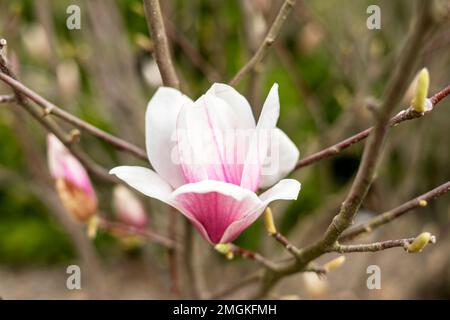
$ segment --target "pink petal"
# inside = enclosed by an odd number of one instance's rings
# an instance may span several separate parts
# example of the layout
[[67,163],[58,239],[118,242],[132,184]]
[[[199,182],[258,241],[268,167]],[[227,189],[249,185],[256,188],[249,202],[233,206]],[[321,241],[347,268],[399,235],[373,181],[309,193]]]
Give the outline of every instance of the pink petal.
[[91,197],[96,198],[94,189],[93,188],[87,172],[83,166],[69,151],[57,137],[50,133],[47,137],[47,143],[48,163],[51,175],[56,179],[61,178],[71,183],[85,192]]
[[243,167],[243,159],[246,152],[245,136],[241,132],[250,130],[253,124],[238,118],[240,114],[235,112],[236,106],[231,106],[224,100],[208,93],[198,99],[193,106],[183,107],[178,117],[177,126],[178,147],[181,163],[186,181],[192,183],[208,179],[226,182],[239,185],[241,180]]
[[[214,244],[220,242],[226,229],[233,223],[242,219],[246,216],[252,214],[261,207],[262,203],[254,193],[235,185],[213,180],[207,180],[199,182],[185,185],[174,191],[170,198],[170,203],[184,214],[187,218],[191,220],[203,236],[209,241]],[[228,241],[235,240],[228,237]],[[236,238],[239,233],[233,234]]]
[[270,189],[263,193],[259,198],[261,202],[259,206],[247,214],[241,219],[233,222],[226,230],[221,238],[220,243],[225,243],[233,241],[238,235],[255,221],[256,221],[263,212],[269,203],[276,200],[296,200],[300,189],[300,184],[298,181],[291,179],[286,179],[282,180]]
[[174,88],[161,87],[156,92],[150,101],[147,108],[146,115],[146,147],[149,160],[156,172],[173,187],[175,188],[185,183],[179,162],[176,146],[176,121],[179,112],[182,106],[192,104],[192,100]]

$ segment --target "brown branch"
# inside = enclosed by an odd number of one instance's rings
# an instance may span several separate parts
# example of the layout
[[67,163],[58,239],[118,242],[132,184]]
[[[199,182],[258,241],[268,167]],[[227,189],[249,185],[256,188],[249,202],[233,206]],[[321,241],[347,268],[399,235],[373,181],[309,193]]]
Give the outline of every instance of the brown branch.
[[[406,249],[416,238],[412,237],[412,238],[401,239],[395,240],[389,240],[367,244],[342,245],[338,244],[335,245],[326,252],[350,253],[361,252],[376,252],[392,248],[399,247],[403,247],[406,251]],[[435,243],[436,239],[433,235],[430,239],[429,243]]]
[[157,243],[167,248],[171,249],[176,247],[176,243],[171,239],[167,237],[154,232],[147,229],[137,228],[130,225],[123,224],[119,222],[107,220],[107,219],[103,217],[99,217],[98,226],[101,229],[115,233],[137,236],[143,239],[153,242]]
[[15,101],[15,96],[13,95],[0,95],[0,104],[3,103],[10,103]]
[[254,298],[260,298],[266,295],[281,278],[304,269],[307,264],[332,249],[342,232],[352,224],[353,219],[373,182],[389,126],[390,115],[402,97],[410,81],[415,64],[419,57],[418,48],[422,47],[426,36],[433,25],[432,20],[430,2],[424,2],[418,1],[416,9],[417,20],[408,36],[395,69],[387,85],[383,101],[380,107],[376,112],[377,121],[372,134],[367,142],[358,171],[350,190],[338,213],[330,224],[322,238],[306,248],[302,249],[296,260],[289,264],[274,271],[266,269],[262,284]]
[[362,234],[370,232],[382,225],[386,224],[395,219],[412,210],[417,208],[426,206],[428,202],[437,198],[440,196],[445,194],[450,191],[450,181],[447,182],[437,187],[430,191],[411,200],[393,209],[381,214],[367,222],[363,224],[350,229],[342,235],[339,239],[339,241],[347,241],[353,239],[358,236]]
[[168,41],[165,30],[165,27],[161,11],[159,0],[144,0],[144,9],[148,27],[155,45],[154,50],[155,59],[159,69],[164,85],[180,89],[180,82],[173,65]]
[[295,257],[299,255],[300,251],[296,246],[291,243],[288,239],[279,232],[277,232],[269,235],[272,237],[278,242],[290,253]]
[[242,256],[244,258],[251,260],[253,260],[270,270],[275,270],[276,266],[275,263],[256,252],[237,246],[233,244],[230,244],[231,248],[231,252],[236,255]]
[[200,294],[201,292],[196,271],[195,264],[196,251],[194,247],[194,230],[192,224],[188,219],[184,219],[184,239],[183,243],[184,247],[181,253],[183,256],[183,264],[185,268],[185,272],[189,283],[190,298],[194,299],[198,299],[202,296]]
[[[29,113],[50,132],[52,132],[91,173],[106,181],[117,182],[116,178],[109,175],[107,170],[94,162],[86,155],[73,143],[73,139],[62,130],[62,129],[49,119],[44,117],[34,106],[30,104],[23,92],[13,86],[13,89],[16,99],[17,104],[24,108]],[[10,69],[3,54],[0,54],[0,79],[4,79],[18,83],[14,74]],[[6,41],[1,38],[1,50],[6,45]]]
[[10,86],[14,91],[18,92],[22,95],[27,97],[41,107],[44,111],[44,115],[52,114],[68,123],[73,125],[81,130],[83,130],[101,139],[120,150],[125,151],[143,160],[147,161],[147,157],[146,152],[142,149],[124,140],[110,134],[82,120],[58,107],[9,75],[0,73],[0,79]]
[[282,26],[287,18],[292,8],[295,4],[297,0],[285,0],[281,7],[266,36],[261,44],[249,61],[246,63],[230,81],[229,84],[233,86],[240,82],[241,79],[250,72],[254,70],[261,62],[267,54],[268,50],[272,45],[276,39],[280,31]]
[[[344,140],[322,150],[308,156],[298,161],[294,169],[295,170],[305,167],[319,161],[330,157],[339,154],[340,152],[361,141],[368,137],[375,128],[371,127],[354,135]],[[405,121],[419,118],[433,111],[435,109],[428,110],[423,114],[416,112],[409,107],[390,119],[389,124],[388,122],[389,127],[394,127],[400,123]],[[433,107],[450,94],[450,84],[448,86],[439,91],[430,98]]]

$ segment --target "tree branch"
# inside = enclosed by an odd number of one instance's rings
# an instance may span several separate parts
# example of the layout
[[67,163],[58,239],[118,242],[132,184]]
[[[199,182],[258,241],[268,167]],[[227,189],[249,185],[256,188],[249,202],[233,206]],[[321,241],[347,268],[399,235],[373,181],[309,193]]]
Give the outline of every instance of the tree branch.
[[266,269],[261,287],[254,298],[260,298],[266,295],[282,277],[302,270],[310,262],[331,249],[344,230],[350,226],[373,181],[389,126],[390,115],[402,97],[409,83],[416,62],[419,56],[418,49],[422,47],[426,35],[433,25],[432,20],[430,2],[417,1],[416,14],[417,19],[405,43],[395,69],[387,85],[382,105],[376,112],[377,121],[372,134],[367,142],[358,171],[349,193],[342,205],[339,212],[335,217],[320,240],[301,250],[295,261],[275,271]]
[[430,191],[411,200],[393,209],[381,214],[367,222],[363,224],[350,229],[342,235],[339,239],[339,241],[346,241],[351,240],[360,235],[366,233],[370,232],[382,225],[386,224],[395,219],[412,210],[417,208],[426,206],[428,202],[437,198],[440,196],[445,194],[450,191],[450,181],[447,182],[437,187]]
[[[411,238],[402,239],[394,240],[389,240],[367,244],[363,244],[347,245],[336,244],[326,252],[352,253],[359,252],[375,252],[397,247],[402,247],[406,249],[416,238]],[[435,243],[436,239],[433,235],[428,243]]]
[[93,135],[101,139],[120,150],[125,151],[143,160],[148,161],[146,153],[144,150],[124,140],[110,134],[82,120],[60,108],[55,105],[21,83],[9,75],[0,73],[0,79],[11,87],[15,91],[27,97],[41,107],[44,111],[44,115],[52,114],[72,125]]
[[250,72],[254,70],[267,54],[268,50],[272,45],[276,39],[280,31],[282,26],[290,12],[292,8],[295,4],[297,0],[285,0],[279,11],[268,32],[262,43],[251,58],[238,72],[229,82],[230,85],[234,86],[246,75]]
[[[314,163],[338,154],[352,145],[361,141],[368,137],[375,128],[371,127],[354,135],[344,140],[322,150],[308,156],[298,161],[294,169],[295,170],[308,166]],[[389,127],[394,127],[398,124],[405,121],[420,118],[434,110],[435,109],[428,110],[422,114],[415,111],[411,108],[402,111],[395,116],[391,118],[388,124]],[[450,94],[450,84],[448,86],[439,91],[430,98],[433,107],[437,105],[441,101]]]
[[172,62],[170,50],[160,6],[159,0],[143,0],[144,8],[148,27],[155,45],[154,51],[155,57],[164,85],[179,89],[180,89],[180,83]]
[[137,228],[130,225],[126,225],[115,221],[111,221],[103,217],[99,217],[98,226],[101,229],[112,232],[116,232],[121,234],[132,235],[157,243],[169,249],[175,248],[177,244],[171,239],[167,237],[146,229]]

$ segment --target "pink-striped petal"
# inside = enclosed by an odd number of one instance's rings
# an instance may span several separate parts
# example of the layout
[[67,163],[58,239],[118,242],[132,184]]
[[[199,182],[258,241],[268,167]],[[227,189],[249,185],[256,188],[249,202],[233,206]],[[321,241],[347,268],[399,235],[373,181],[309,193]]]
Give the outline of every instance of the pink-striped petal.
[[153,96],[148,105],[146,113],[146,147],[149,160],[156,172],[173,187],[175,188],[185,183],[179,163],[175,132],[177,118],[182,106],[193,104],[192,100],[176,89],[164,87],[160,87]]

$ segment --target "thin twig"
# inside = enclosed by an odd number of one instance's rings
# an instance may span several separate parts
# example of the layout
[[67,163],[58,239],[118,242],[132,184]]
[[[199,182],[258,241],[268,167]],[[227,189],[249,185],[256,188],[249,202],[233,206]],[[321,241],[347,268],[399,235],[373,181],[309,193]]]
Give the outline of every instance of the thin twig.
[[383,101],[380,107],[376,112],[377,121],[372,134],[367,142],[358,171],[350,190],[338,213],[334,218],[321,239],[302,250],[293,263],[275,271],[266,269],[261,287],[254,297],[259,298],[265,296],[282,277],[302,270],[308,263],[317,258],[332,248],[343,231],[350,226],[373,181],[380,158],[389,126],[390,115],[402,97],[410,81],[415,64],[419,57],[418,48],[422,47],[426,35],[433,25],[431,13],[430,2],[423,2],[417,1],[416,13],[418,18],[408,37],[400,55],[398,63],[388,83]]
[[196,270],[194,262],[195,262],[196,252],[194,246],[194,232],[192,224],[188,219],[184,219],[184,239],[183,243],[184,247],[182,252],[183,258],[183,264],[185,267],[185,271],[189,284],[190,294],[192,299],[198,299],[200,296],[200,290]]
[[52,114],[72,125],[93,135],[101,139],[120,150],[125,151],[143,160],[147,161],[146,151],[126,141],[108,133],[82,120],[58,107],[9,75],[0,73],[0,79],[10,86],[14,90],[19,92],[40,106],[44,111],[44,115]]
[[244,76],[253,70],[257,67],[267,54],[268,50],[272,45],[276,39],[280,31],[282,26],[287,18],[292,8],[295,4],[297,0],[285,0],[281,7],[266,36],[261,44],[255,53],[251,58],[238,72],[230,81],[229,84],[233,86],[237,84]]
[[165,30],[165,27],[161,11],[159,0],[143,0],[144,7],[148,28],[154,42],[154,51],[155,59],[159,69],[164,85],[179,89],[180,87],[180,83],[171,59],[171,55],[168,41]]
[[290,253],[295,257],[300,253],[300,250],[294,245],[283,235],[279,232],[277,232],[269,235],[272,237],[278,242]]
[[381,214],[367,222],[363,224],[348,230],[339,238],[339,241],[347,241],[353,239],[358,236],[362,234],[370,232],[382,225],[386,224],[393,220],[414,209],[427,206],[428,202],[435,199],[444,194],[450,191],[450,181],[447,182],[437,187],[430,191],[411,200],[393,209]]
[[[399,247],[403,247],[406,251],[407,246],[411,244],[415,239],[414,237],[411,238],[383,241],[367,244],[358,244],[346,245],[336,244],[326,252],[352,253],[359,252],[376,252],[392,248]],[[435,238],[433,235],[428,243],[435,243]]]
[[[167,250],[170,273],[170,281],[171,279],[170,289],[171,293],[176,297],[180,297],[180,290],[178,268],[178,260],[177,255],[178,251],[176,247],[172,247]],[[177,231],[177,218],[178,212],[173,208],[169,208],[169,216],[168,231],[170,239],[175,242],[177,241],[176,237]]]
[[[308,156],[298,161],[294,169],[295,170],[305,167],[319,161],[338,154],[352,145],[361,141],[368,137],[375,128],[371,127],[354,135],[344,140],[322,150]],[[404,110],[395,116],[391,118],[388,125],[393,127],[404,121],[420,118],[434,110],[435,109],[428,110],[422,114],[415,111],[410,108]],[[450,94],[450,84],[448,86],[439,91],[430,98],[433,107],[437,105],[441,100]]]
[[230,244],[231,248],[231,252],[236,255],[242,256],[242,257],[247,259],[256,261],[257,262],[266,268],[270,270],[274,270],[276,268],[275,263],[256,252],[237,246],[233,244]]
[[167,248],[171,249],[176,247],[176,243],[171,239],[167,237],[154,232],[147,229],[137,228],[133,226],[129,225],[123,224],[119,222],[108,220],[103,217],[99,217],[98,227],[101,229],[122,234],[137,236],[141,238],[152,242],[157,243]]
[[[14,86],[13,89],[16,99],[17,104],[21,106],[29,113],[50,132],[52,132],[89,171],[105,181],[117,182],[117,179],[108,174],[108,171],[93,161],[78,148],[73,142],[72,138],[63,131],[62,129],[49,119],[44,117],[33,105],[31,105],[27,99],[26,95]],[[14,74],[10,69],[3,54],[0,54],[0,79],[4,79],[18,83]],[[4,39],[0,39],[2,46],[1,50],[6,45],[6,41]]]

